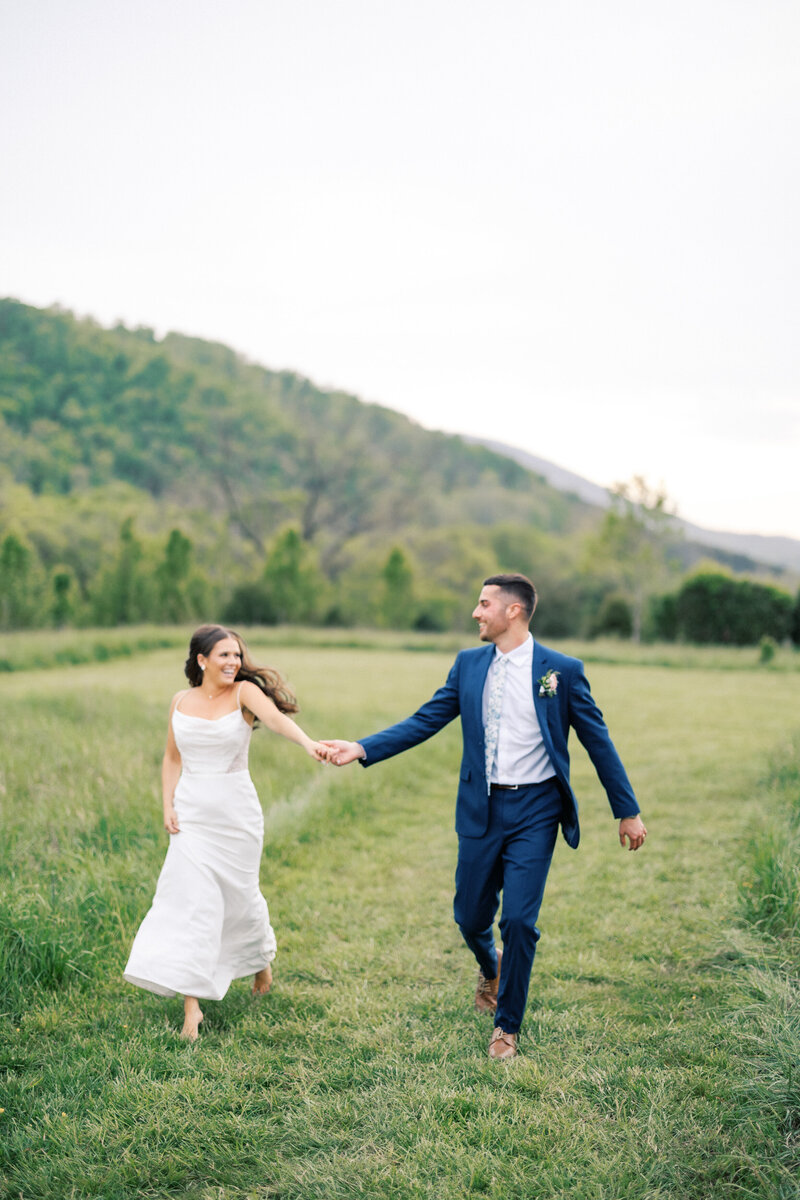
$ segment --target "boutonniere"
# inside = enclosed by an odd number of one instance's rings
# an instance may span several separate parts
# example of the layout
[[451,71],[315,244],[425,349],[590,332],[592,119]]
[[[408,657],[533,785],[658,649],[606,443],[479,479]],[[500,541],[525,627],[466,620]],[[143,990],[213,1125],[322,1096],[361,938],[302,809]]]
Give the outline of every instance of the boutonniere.
[[559,672],[551,669],[537,681],[539,686],[539,696],[552,697],[557,694]]

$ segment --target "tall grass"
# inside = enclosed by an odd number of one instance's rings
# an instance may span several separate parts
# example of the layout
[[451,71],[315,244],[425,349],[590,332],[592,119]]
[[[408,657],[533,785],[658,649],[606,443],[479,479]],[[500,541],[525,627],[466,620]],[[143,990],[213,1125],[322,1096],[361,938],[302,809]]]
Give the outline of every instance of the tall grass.
[[181,648],[188,643],[188,630],[161,626],[130,626],[108,629],[75,630],[71,629],[15,632],[0,634],[0,673],[7,673],[115,660],[170,647]]
[[766,781],[766,788],[769,799],[769,816],[751,843],[747,869],[741,885],[741,904],[744,917],[761,932],[783,942],[789,954],[800,964],[800,737],[795,736],[774,752]]
[[[206,1013],[202,1037],[194,1049],[176,1039],[181,1006],[123,985],[120,975],[133,934],[150,901],[165,849],[156,784],[169,695],[181,685],[182,645],[107,663],[8,675],[0,682],[5,744],[0,776],[3,838],[0,842],[0,1109],[0,1195],[28,1199],[195,1197],[199,1200],[308,1200],[347,1197],[626,1200],[786,1199],[797,1196],[796,992],[789,974],[766,969],[762,928],[741,924],[737,883],[752,827],[775,803],[762,766],[794,721],[795,682],[790,672],[760,671],[756,704],[750,669],[596,664],[591,679],[642,802],[651,833],[644,851],[622,853],[604,797],[578,744],[574,748],[574,781],[582,803],[583,840],[578,854],[558,846],[540,921],[543,930],[518,1062],[504,1066],[486,1060],[489,1025],[471,1010],[475,971],[452,923],[453,797],[459,754],[459,732],[452,726],[423,747],[372,769],[323,769],[262,730],[254,738],[251,767],[265,810],[267,836],[261,880],[280,942],[273,993],[255,1005],[242,981]],[[299,692],[304,727],[317,736],[359,736],[409,712],[444,679],[451,652],[406,653],[379,639],[369,648],[288,645],[255,631],[254,653],[282,669]]]
[[751,1078],[743,1094],[752,1121],[759,1121],[766,1111],[775,1114],[784,1135],[776,1157],[793,1168],[800,1158],[800,951],[800,736],[796,733],[779,745],[771,756],[764,784],[767,806],[757,833],[749,840],[740,890],[740,911],[746,924],[761,935],[760,956],[744,975],[749,999],[734,1020],[741,1038],[741,1055],[751,1068]]

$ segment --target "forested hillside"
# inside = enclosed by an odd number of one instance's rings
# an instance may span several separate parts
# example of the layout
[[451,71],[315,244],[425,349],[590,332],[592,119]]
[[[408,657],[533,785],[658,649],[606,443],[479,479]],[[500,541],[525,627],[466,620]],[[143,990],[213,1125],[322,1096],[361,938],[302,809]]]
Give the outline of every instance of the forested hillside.
[[[504,457],[455,437],[424,430],[399,414],[342,393],[322,391],[296,373],[267,371],[223,346],[172,333],[157,341],[151,329],[104,328],[58,309],[43,311],[6,299],[0,302],[0,534],[18,541],[5,554],[27,562],[29,612],[17,614],[21,623],[41,623],[41,607],[54,604],[75,619],[104,621],[188,615],[230,607],[238,588],[238,607],[266,604],[263,574],[271,559],[315,592],[301,601],[317,618],[335,621],[381,620],[449,626],[481,572],[522,560],[532,570],[532,557],[584,527],[593,510]],[[408,603],[408,612],[381,612],[388,579]],[[273,595],[264,616],[283,617],[286,604]]]
[[687,556],[674,557],[655,526],[637,540],[638,518],[618,523],[581,499],[552,488],[541,475],[483,445],[423,429],[402,415],[344,393],[322,390],[296,373],[271,371],[250,362],[226,346],[172,333],[158,340],[151,329],[105,328],[60,309],[42,310],[0,299],[0,628],[218,619],[251,623],[296,622],[443,629],[468,627],[473,594],[484,575],[497,570],[523,570],[541,583],[538,631],[552,636],[643,627],[646,597],[676,579]]

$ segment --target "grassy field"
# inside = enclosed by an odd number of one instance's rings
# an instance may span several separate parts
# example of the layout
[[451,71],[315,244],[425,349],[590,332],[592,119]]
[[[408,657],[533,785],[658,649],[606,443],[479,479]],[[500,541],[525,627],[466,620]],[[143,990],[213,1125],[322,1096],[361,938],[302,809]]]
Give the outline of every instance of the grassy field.
[[[193,627],[141,625],[106,629],[62,629],[0,634],[0,674],[131,658],[154,649],[171,648],[180,654],[186,646]],[[800,654],[789,645],[776,647],[769,663],[762,663],[759,647],[691,646],[679,643],[636,644],[615,638],[598,638],[587,642],[561,641],[558,648],[593,663],[649,665],[682,669],[746,670],[757,666],[759,671],[800,673]],[[379,631],[372,629],[304,628],[297,625],[239,629],[249,642],[254,638],[265,650],[316,647],[326,649],[370,650],[391,649],[413,652],[453,653],[473,639],[472,633],[426,633],[414,631]]]
[[[241,980],[220,1004],[206,1004],[202,1038],[194,1048],[179,1041],[180,1006],[129,987],[119,978],[132,937],[149,904],[166,847],[156,786],[169,697],[181,684],[182,650],[145,633],[128,654],[49,669],[40,644],[39,670],[12,671],[0,679],[4,737],[0,861],[0,1196],[29,1199],[191,1197],[201,1200],[302,1200],[336,1197],[640,1200],[797,1197],[800,1137],[796,939],[758,927],[759,905],[744,919],[770,823],[782,833],[782,803],[796,776],[770,764],[797,762],[797,657],[757,668],[757,651],[698,654],[586,648],[592,683],[635,785],[651,832],[643,852],[622,853],[604,795],[579,744],[573,747],[574,782],[582,804],[583,839],[578,853],[558,846],[540,922],[543,931],[518,1061],[494,1065],[485,1059],[491,1021],[472,1012],[475,969],[452,922],[453,802],[460,743],[456,725],[413,752],[367,771],[316,767],[295,748],[260,731],[250,761],[267,819],[262,881],[279,942],[273,993],[257,1004]],[[408,713],[445,678],[454,639],[321,635],[313,646],[272,631],[251,638],[256,656],[283,669],[300,694],[302,725],[315,736],[360,736]],[[19,660],[22,641],[3,651]]]

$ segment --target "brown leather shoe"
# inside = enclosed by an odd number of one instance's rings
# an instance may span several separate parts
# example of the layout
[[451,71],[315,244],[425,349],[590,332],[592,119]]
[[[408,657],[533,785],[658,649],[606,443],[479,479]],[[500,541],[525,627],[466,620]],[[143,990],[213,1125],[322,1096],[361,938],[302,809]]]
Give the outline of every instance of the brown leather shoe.
[[488,1054],[491,1059],[509,1060],[517,1057],[517,1034],[504,1032],[501,1027],[495,1027],[488,1049]]
[[477,1012],[496,1011],[497,1005],[497,997],[500,977],[502,957],[502,950],[497,949],[498,964],[497,975],[494,979],[488,980],[479,970],[478,981],[475,996],[475,1008]]

